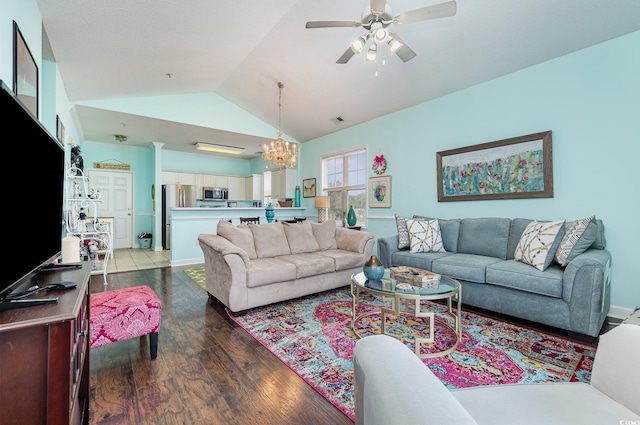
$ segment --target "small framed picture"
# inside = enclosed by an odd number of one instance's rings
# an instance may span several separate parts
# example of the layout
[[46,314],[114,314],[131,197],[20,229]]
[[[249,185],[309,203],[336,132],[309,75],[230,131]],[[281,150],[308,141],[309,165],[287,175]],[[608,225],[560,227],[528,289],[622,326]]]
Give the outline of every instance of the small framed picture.
[[64,145],[65,133],[65,129],[63,124],[58,114],[56,117],[56,136],[59,142]]
[[13,50],[14,55],[13,74],[14,79],[13,84],[14,93],[18,99],[31,113],[37,120],[38,116],[38,98],[39,94],[38,77],[38,68],[29,48],[24,39],[17,23],[13,20],[14,40]]
[[391,208],[391,178],[390,174],[385,176],[373,177],[369,177],[369,208]]
[[308,179],[303,179],[303,196],[304,198],[315,197],[316,195],[316,178],[310,178]]

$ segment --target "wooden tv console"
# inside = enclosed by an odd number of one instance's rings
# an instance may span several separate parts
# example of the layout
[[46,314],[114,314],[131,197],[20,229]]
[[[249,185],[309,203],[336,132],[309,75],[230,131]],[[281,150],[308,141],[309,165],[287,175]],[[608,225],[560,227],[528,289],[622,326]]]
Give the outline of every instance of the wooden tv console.
[[89,283],[91,268],[89,262],[84,262],[82,267],[62,270],[41,271],[21,288],[28,288],[33,285],[44,286],[55,282],[72,281],[78,286],[64,290],[50,290],[32,296],[37,298],[58,297],[57,303],[0,311],[0,404],[3,424],[89,424]]

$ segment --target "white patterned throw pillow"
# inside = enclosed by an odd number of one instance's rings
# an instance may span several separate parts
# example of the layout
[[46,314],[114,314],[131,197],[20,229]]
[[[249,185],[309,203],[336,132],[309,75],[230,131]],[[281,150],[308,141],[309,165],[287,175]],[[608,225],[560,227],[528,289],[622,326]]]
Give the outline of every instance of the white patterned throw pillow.
[[407,219],[406,221],[408,232],[410,236],[410,253],[427,252],[445,252],[443,244],[438,220],[421,220]]
[[514,254],[514,259],[533,266],[542,272],[549,266],[554,255],[553,250],[558,246],[554,244],[564,224],[563,220],[548,222],[541,222],[533,221],[527,226],[522,234]]
[[556,252],[554,259],[560,266],[564,267],[574,258],[586,250],[594,241],[596,236],[596,232],[585,232],[592,221],[595,220],[595,216],[591,216],[580,220],[577,220],[567,224],[564,234]]
[[404,217],[397,214],[395,214],[398,236],[398,249],[405,249],[410,247],[410,238],[406,222],[407,218]]

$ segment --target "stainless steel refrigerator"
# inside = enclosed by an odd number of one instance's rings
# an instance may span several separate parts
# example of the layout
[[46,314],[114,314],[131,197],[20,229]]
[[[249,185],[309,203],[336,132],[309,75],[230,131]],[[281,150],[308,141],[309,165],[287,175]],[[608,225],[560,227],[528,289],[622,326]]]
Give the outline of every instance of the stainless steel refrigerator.
[[171,209],[178,207],[196,207],[196,186],[190,185],[172,184],[162,185],[162,228],[163,232],[162,237],[163,249],[170,250],[171,243],[170,239],[171,231]]

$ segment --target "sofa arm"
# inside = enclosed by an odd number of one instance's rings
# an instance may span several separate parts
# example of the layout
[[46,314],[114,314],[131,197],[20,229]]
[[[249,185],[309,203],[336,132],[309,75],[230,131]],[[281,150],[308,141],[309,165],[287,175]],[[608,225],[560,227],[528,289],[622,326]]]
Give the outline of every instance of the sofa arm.
[[336,238],[337,248],[340,249],[355,252],[366,254],[368,243],[373,247],[373,242],[374,237],[373,233],[340,227],[336,227]]
[[570,326],[574,331],[595,337],[597,336],[609,310],[610,304],[611,266],[611,255],[608,250],[600,249],[590,249],[576,257],[566,266],[563,276],[563,300],[570,306]]
[[357,341],[354,349],[353,360],[355,388],[355,425],[420,424],[476,424],[476,422],[459,402],[420,359],[410,349],[397,339],[386,335],[371,335]]
[[247,253],[241,248],[231,242],[224,237],[212,234],[199,234],[198,240],[205,255],[205,261],[208,255],[206,254],[223,256],[235,254],[241,257],[247,269],[250,265],[250,260]]
[[591,376],[590,384],[617,402],[623,405],[640,416],[640,397],[638,393],[638,382],[640,382],[640,369],[637,365],[638,355],[640,351],[640,326],[633,324],[627,324],[623,323],[600,336]]
[[398,246],[398,235],[395,235],[386,237],[379,238],[377,242],[377,255],[380,261],[383,263],[384,267],[388,268],[393,266],[392,261],[392,254],[399,251]]

